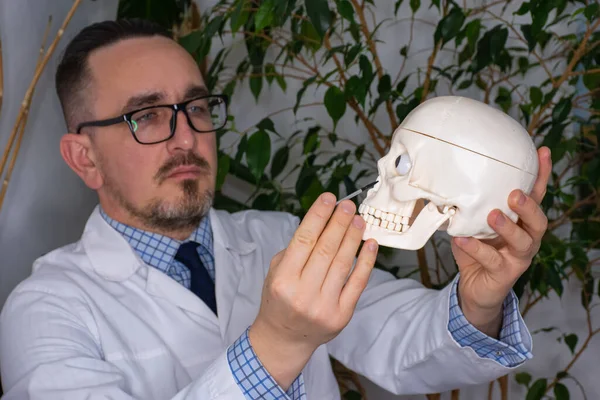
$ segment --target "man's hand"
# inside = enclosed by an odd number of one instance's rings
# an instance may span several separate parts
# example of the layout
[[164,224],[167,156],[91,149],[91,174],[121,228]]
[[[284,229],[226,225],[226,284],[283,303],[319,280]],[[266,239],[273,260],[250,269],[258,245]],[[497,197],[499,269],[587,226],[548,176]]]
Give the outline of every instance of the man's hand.
[[349,323],[359,298],[366,286],[375,262],[378,244],[373,240],[365,242],[352,270],[357,251],[361,243],[365,223],[359,215],[355,215],[356,208],[353,202],[345,200],[335,208],[335,195],[325,192],[311,207],[293,237],[288,247],[273,258],[264,285],[259,313],[249,332],[249,339],[259,359],[280,386],[286,390],[300,372],[314,351],[321,345],[331,340]]
[[513,191],[508,198],[509,206],[519,215],[519,221],[515,224],[497,209],[489,213],[488,220],[489,224],[500,236],[490,241],[481,241],[474,238],[455,238],[452,242],[452,249],[461,275],[458,290],[459,303],[467,320],[482,332],[493,337],[497,337],[502,324],[503,302],[511,289],[518,279],[529,267],[533,258],[539,250],[542,238],[547,228],[547,218],[539,206],[545,194],[552,167],[549,148],[543,147],[538,150],[539,172],[530,197],[517,190]]

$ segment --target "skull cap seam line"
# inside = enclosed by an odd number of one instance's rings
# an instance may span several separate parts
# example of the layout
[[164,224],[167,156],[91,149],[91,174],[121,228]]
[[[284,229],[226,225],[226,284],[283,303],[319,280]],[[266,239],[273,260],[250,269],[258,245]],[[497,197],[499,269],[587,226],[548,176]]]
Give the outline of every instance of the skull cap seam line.
[[413,133],[425,136],[438,141],[452,145],[473,153],[487,158],[498,162],[533,176],[535,175],[530,172],[517,167],[506,162],[484,154],[467,148],[443,139],[435,137],[431,135],[411,129],[404,127],[399,128],[403,129]]

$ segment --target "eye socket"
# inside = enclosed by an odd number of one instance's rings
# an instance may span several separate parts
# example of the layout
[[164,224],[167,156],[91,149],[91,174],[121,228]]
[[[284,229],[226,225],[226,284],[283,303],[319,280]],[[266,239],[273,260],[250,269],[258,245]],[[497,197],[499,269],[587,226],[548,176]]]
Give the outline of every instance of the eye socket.
[[411,161],[409,156],[406,152],[405,154],[401,154],[395,161],[395,165],[397,173],[401,175],[406,175],[410,170],[412,166]]

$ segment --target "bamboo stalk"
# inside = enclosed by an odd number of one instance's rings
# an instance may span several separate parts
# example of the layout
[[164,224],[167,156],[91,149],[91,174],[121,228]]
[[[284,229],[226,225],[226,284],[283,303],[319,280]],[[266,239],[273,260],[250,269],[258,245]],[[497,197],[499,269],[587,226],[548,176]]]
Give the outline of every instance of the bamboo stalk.
[[43,51],[48,35],[51,18],[45,32],[40,53],[33,78],[22,102],[21,106],[4,151],[0,164],[0,177],[4,176],[4,170],[15,139],[18,141],[6,176],[3,182],[0,191],[0,211],[1,211],[5,195],[16,160],[24,132],[34,91],[44,69],[56,48],[76,10],[80,4],[82,0],[75,0],[71,8],[66,16],[53,41],[46,52]]
[[[25,105],[23,117],[19,126],[15,148],[7,171],[0,189],[0,209],[1,209],[8,186],[20,148],[28,119],[32,96],[31,97],[26,105]],[[40,48],[38,58],[36,64],[36,69],[39,68],[43,60],[44,55],[44,51],[49,34],[50,26],[51,26],[52,18],[50,15],[44,34]],[[12,144],[12,142],[7,145],[8,150]],[[31,91],[33,96],[35,90]]]

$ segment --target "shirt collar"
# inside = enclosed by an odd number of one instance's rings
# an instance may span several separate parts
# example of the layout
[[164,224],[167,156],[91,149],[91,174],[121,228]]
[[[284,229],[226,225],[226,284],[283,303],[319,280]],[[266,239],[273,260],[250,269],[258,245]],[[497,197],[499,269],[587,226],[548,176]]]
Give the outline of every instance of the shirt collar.
[[159,269],[164,270],[171,264],[181,244],[187,241],[196,241],[206,251],[214,258],[213,241],[213,233],[209,215],[207,214],[201,221],[199,225],[186,240],[178,240],[156,233],[143,230],[129,226],[113,219],[99,206],[100,214],[108,224],[123,236],[131,246],[145,262],[154,267]]

